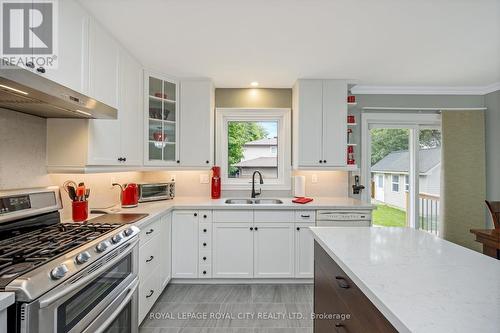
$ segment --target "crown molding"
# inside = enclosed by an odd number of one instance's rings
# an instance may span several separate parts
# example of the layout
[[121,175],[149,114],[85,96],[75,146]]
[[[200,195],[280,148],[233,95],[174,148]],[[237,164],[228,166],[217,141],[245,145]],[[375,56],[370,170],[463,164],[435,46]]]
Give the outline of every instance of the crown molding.
[[392,94],[397,95],[483,95],[500,90],[500,81],[492,84],[484,86],[466,86],[462,87],[450,86],[381,86],[361,85],[357,85],[351,88],[351,93],[363,95],[364,94],[375,94],[388,95]]

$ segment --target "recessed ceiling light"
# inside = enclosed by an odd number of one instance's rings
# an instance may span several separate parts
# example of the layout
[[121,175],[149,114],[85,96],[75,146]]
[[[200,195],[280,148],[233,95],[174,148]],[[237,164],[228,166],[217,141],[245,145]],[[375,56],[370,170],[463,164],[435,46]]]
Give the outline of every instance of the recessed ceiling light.
[[256,81],[254,81],[249,84],[253,87],[256,87],[260,84]]

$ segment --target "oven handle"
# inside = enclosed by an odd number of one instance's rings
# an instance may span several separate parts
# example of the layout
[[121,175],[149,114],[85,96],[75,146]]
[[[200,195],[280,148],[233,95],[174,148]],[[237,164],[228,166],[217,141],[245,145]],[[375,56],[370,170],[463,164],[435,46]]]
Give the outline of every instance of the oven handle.
[[131,253],[139,241],[137,237],[133,242],[129,243],[129,250],[122,253],[116,257],[111,261],[102,266],[101,268],[82,278],[73,284],[71,284],[63,289],[45,298],[40,299],[39,304],[40,308],[44,308],[59,300],[71,292],[80,288],[95,278],[108,269],[120,260]]
[[94,331],[96,333],[100,333],[104,331],[116,318],[123,309],[129,302],[134,295],[134,294],[138,287],[138,283],[139,283],[138,279],[136,278],[132,284],[127,288],[127,295],[124,299],[120,304],[113,312],[101,325],[101,326]]

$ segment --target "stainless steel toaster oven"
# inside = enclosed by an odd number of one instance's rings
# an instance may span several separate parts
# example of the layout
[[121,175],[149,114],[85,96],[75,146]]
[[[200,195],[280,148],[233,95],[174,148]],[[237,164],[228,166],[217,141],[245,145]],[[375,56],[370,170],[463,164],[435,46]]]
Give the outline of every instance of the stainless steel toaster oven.
[[138,184],[139,190],[139,202],[146,202],[162,200],[167,200],[175,198],[175,182],[165,182],[163,183],[144,183]]

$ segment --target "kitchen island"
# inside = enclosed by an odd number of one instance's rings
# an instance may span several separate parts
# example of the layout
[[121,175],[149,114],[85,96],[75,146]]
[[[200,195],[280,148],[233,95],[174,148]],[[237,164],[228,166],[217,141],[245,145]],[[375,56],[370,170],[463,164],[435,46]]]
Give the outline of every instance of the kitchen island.
[[[500,332],[500,262],[494,259],[444,240],[425,232],[407,228],[357,228],[311,227],[315,242],[315,312],[343,312],[343,317],[338,316],[329,319],[315,320],[315,333],[347,330],[357,332],[361,326],[367,331],[432,332]],[[326,271],[332,278],[324,278]]]

